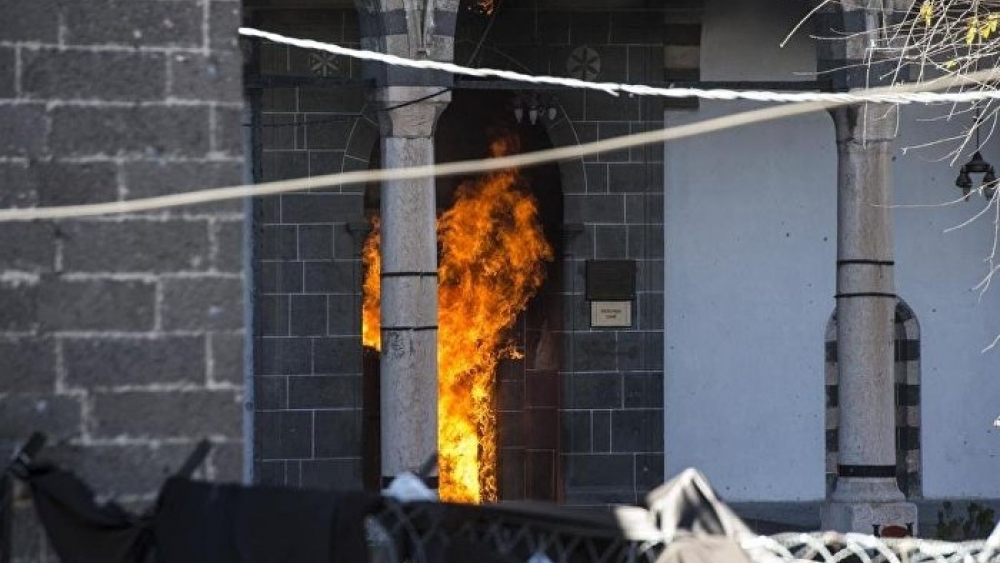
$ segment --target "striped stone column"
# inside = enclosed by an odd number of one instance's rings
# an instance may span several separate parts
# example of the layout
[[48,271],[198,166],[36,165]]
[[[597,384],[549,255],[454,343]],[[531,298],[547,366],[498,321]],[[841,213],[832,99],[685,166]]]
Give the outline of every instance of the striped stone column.
[[893,271],[891,225],[891,147],[895,125],[895,107],[870,105],[838,108],[833,113],[837,133],[838,163],[837,361],[839,374],[840,416],[838,479],[831,498],[837,500],[897,501],[904,499],[895,482],[895,418],[893,360],[893,318],[896,300]]
[[[431,178],[385,181],[381,188],[381,253],[381,383],[382,475],[389,478],[403,471],[415,471],[437,452],[437,257],[435,179]],[[436,99],[408,105],[382,113],[382,162],[386,169],[434,164],[433,128],[447,101]],[[426,88],[388,87],[378,92],[388,108],[426,95]]]
[[[387,181],[381,186],[382,286],[381,303],[381,462],[384,481],[403,471],[416,471],[437,453],[437,258],[435,178],[423,179]],[[436,121],[450,100],[451,75],[366,62],[364,75],[376,82],[383,168],[393,168],[429,165],[435,163],[433,137]],[[357,0],[362,48],[415,59],[427,59],[450,62],[453,56],[458,0]]]
[[[864,104],[833,109],[838,154],[837,357],[839,388],[839,440],[836,484],[821,512],[823,528],[878,535],[887,526],[916,529],[916,506],[906,502],[896,482],[895,407],[894,399],[893,352],[895,296],[892,230],[892,144],[897,126],[898,108],[890,105]],[[846,2],[818,17],[821,35],[833,38],[838,31],[847,33],[846,39],[819,42],[827,45],[818,49],[818,68],[840,69],[830,74],[835,88],[846,89],[878,85],[880,62],[860,64],[888,13],[879,2]]]

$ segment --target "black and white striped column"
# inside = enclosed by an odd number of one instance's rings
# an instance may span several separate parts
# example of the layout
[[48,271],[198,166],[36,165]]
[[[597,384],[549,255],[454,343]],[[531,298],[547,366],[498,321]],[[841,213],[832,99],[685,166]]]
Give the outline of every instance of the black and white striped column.
[[895,481],[895,417],[893,363],[893,319],[896,301],[893,271],[891,225],[891,146],[895,125],[894,107],[870,105],[841,108],[833,111],[838,137],[838,247],[837,278],[838,341],[837,360],[840,373],[840,419],[838,481],[832,496],[834,500],[903,500]]
[[[898,107],[889,105],[863,104],[831,110],[836,129],[838,160],[837,347],[839,422],[837,472],[834,488],[822,510],[822,526],[827,529],[878,535],[886,527],[916,529],[916,506],[906,502],[896,482],[896,462],[893,351],[895,293],[892,230],[892,145],[897,129]],[[882,66],[890,63],[886,50],[870,51],[873,46],[883,46],[882,27],[895,17],[890,3],[865,0],[822,4],[815,18],[817,35],[826,38],[817,43],[817,66],[838,90],[876,86],[894,75],[880,71]]]
[[891,211],[892,195],[892,142],[895,135],[897,111],[895,106],[869,104],[832,109],[837,137],[838,165],[837,357],[839,387],[839,441],[836,484],[823,511],[823,527],[846,532],[876,533],[885,526],[916,527],[916,508],[908,503],[896,483],[895,405],[894,384],[894,317],[897,299],[895,293]]

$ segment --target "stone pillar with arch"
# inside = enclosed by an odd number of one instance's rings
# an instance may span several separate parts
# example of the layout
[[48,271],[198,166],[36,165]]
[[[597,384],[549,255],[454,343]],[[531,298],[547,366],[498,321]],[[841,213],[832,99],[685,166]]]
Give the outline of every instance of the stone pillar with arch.
[[[437,452],[437,253],[435,189],[434,177],[408,180],[386,180],[381,187],[382,252],[381,287],[381,323],[382,341],[381,364],[382,476],[391,477],[401,472],[417,470]],[[380,113],[383,167],[388,169],[434,164],[433,129],[447,101],[425,101]],[[387,87],[378,92],[387,108],[426,95],[423,88]]]
[[[381,188],[382,251],[381,364],[381,462],[383,478],[389,478],[401,472],[418,470],[437,453],[437,259],[435,178],[385,181]],[[434,164],[434,129],[438,118],[450,100],[451,75],[372,63],[367,65],[364,73],[375,81],[382,150],[382,166],[386,169]],[[362,48],[410,58],[452,62],[455,24],[459,0],[356,0],[362,35]]]
[[[876,533],[889,525],[916,530],[917,506],[907,502],[896,481],[895,410],[893,367],[895,293],[891,211],[892,193],[892,145],[899,115],[896,106],[881,104],[860,104],[831,110],[837,137],[838,169],[837,272],[837,361],[839,381],[839,441],[836,484],[821,512],[822,527],[845,532]],[[827,36],[832,29],[847,34],[843,41],[830,41],[818,51],[818,70],[841,69],[832,73],[835,87],[846,89],[877,85],[880,73],[865,62],[865,53],[885,14],[881,6],[846,2],[832,10],[821,13],[817,20]]]

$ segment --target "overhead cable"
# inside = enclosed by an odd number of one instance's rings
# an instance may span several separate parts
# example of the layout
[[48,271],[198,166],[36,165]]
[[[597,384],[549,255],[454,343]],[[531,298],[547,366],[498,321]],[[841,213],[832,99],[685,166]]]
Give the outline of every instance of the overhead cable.
[[[54,219],[140,212],[234,199],[272,195],[353,184],[469,174],[521,167],[533,166],[678,139],[825,110],[853,103],[845,101],[826,101],[798,103],[751,110],[683,125],[581,144],[501,157],[411,167],[358,171],[248,185],[217,188],[125,201],[55,207],[0,209],[0,222]],[[936,87],[943,88],[973,82],[995,79],[1000,72],[993,69],[936,82]],[[893,90],[927,87],[927,83],[898,86]],[[885,89],[872,89],[871,93],[878,94]]]
[[[277,43],[365,60],[376,61],[395,66],[437,71],[482,78],[495,78],[528,83],[598,91],[613,95],[625,94],[671,98],[698,98],[708,100],[744,100],[775,103],[830,102],[845,104],[870,102],[903,104],[918,103],[962,103],[988,99],[1000,99],[1000,91],[988,90],[974,90],[950,92],[936,92],[928,90],[910,90],[901,85],[876,90],[864,89],[847,92],[780,92],[760,90],[706,89],[692,88],[669,88],[610,82],[594,82],[573,78],[528,74],[512,71],[488,68],[473,68],[452,63],[422,59],[412,59],[384,53],[349,48],[330,43],[291,37],[242,26],[238,31],[242,36],[262,38]],[[922,83],[928,87],[948,77]]]

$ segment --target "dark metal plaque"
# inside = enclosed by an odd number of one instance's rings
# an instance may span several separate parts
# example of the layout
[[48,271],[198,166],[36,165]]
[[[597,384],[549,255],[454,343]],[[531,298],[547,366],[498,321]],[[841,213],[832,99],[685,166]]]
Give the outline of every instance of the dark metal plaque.
[[590,301],[635,301],[636,287],[636,264],[634,260],[589,260],[586,264],[586,299]]

